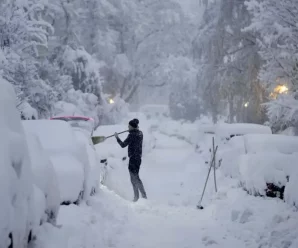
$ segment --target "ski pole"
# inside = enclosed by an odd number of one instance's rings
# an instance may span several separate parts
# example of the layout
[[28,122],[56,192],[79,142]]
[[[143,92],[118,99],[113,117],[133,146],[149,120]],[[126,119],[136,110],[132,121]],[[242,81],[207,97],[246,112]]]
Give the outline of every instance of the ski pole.
[[204,187],[202,195],[200,200],[197,206],[198,209],[203,209],[203,206],[201,205],[203,198],[205,192],[209,177],[214,161],[215,157],[214,155],[216,154],[218,147],[219,146],[216,146],[214,154],[211,162],[210,165],[208,173]]

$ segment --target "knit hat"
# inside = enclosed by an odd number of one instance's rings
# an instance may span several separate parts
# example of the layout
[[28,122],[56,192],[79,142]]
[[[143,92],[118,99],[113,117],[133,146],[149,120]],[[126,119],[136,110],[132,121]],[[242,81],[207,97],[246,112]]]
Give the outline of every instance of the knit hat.
[[134,119],[130,121],[129,120],[129,125],[134,128],[137,128],[139,123],[139,120],[138,119]]

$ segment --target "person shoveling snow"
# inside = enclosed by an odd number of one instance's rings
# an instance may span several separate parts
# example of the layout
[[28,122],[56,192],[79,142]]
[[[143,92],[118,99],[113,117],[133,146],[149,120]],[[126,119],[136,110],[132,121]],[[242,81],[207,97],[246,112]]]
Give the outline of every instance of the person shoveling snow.
[[129,130],[129,134],[127,138],[122,142],[120,138],[118,137],[118,133],[115,133],[114,135],[117,141],[122,148],[128,147],[129,166],[128,167],[133,188],[134,194],[134,202],[138,201],[139,197],[139,190],[141,193],[143,198],[147,199],[147,196],[142,182],[139,176],[139,172],[142,160],[142,151],[143,135],[142,131],[139,130],[139,121],[138,119],[134,119],[130,121],[128,126]]

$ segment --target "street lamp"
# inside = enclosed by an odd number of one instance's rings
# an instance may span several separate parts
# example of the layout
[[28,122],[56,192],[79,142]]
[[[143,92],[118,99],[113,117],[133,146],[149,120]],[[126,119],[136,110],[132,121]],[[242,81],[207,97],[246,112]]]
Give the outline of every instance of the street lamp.
[[249,102],[245,102],[247,103],[244,103],[244,107],[247,108],[249,106]]

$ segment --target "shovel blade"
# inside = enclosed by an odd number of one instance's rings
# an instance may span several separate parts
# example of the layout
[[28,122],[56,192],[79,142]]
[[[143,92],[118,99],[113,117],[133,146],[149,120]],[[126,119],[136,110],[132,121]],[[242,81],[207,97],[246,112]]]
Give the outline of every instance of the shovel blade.
[[95,145],[101,143],[105,141],[105,137],[103,136],[93,136],[92,138],[91,136],[93,144]]

